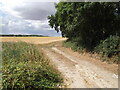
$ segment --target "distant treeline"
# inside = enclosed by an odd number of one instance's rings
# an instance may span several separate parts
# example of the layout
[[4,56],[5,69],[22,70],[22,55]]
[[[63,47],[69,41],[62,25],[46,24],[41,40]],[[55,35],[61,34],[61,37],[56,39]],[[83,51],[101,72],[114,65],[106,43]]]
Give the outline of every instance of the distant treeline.
[[0,37],[46,37],[48,36],[38,35],[18,35],[10,34],[8,35],[0,35]]

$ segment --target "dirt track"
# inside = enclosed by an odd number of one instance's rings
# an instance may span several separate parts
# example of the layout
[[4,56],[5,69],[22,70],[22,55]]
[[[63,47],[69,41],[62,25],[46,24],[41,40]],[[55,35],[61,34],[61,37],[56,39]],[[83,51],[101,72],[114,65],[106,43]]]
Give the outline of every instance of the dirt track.
[[[71,49],[63,47],[61,43],[58,43],[61,41],[66,39],[64,38],[57,37],[53,37],[47,38],[49,37],[32,38],[34,37],[28,38],[21,37],[15,38],[11,38],[7,37],[9,38],[2,38],[1,42],[11,42],[24,41],[29,43],[38,44],[43,44],[41,45],[39,46],[43,48],[42,49],[45,55],[47,55],[47,56],[55,67],[59,70],[64,78],[64,83],[63,87],[72,88],[118,88],[118,65],[114,64],[107,64],[106,62],[102,62],[99,60],[97,60],[94,58],[89,57],[89,55],[83,55],[85,54],[80,55],[79,53],[75,52],[74,53]],[[56,41],[60,41],[52,44],[50,44],[50,43]],[[49,43],[49,44],[48,44],[45,43]]]
[[[56,68],[61,72],[64,77],[64,87],[71,88],[118,88],[118,76],[116,70],[117,72],[117,65],[110,65],[100,61],[96,61],[98,62],[96,63],[102,63],[102,66],[95,64],[96,62],[94,62],[90,60],[85,60],[79,57],[76,57],[76,56],[72,50],[68,52],[66,49],[61,46],[54,46],[56,45],[51,46],[47,45],[49,46],[45,47],[42,48],[44,52],[51,61]],[[113,70],[109,70],[112,69],[112,68],[114,67],[114,69]],[[107,64],[107,68],[106,66]],[[110,69],[107,69],[108,68]]]

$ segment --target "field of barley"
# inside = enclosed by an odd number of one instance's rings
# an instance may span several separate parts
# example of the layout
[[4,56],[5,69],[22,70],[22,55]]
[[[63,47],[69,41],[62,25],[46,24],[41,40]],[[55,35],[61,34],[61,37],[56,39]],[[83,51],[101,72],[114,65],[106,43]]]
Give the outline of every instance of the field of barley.
[[19,42],[20,41],[34,44],[44,44],[53,42],[58,41],[66,40],[66,38],[58,37],[0,37],[0,42]]

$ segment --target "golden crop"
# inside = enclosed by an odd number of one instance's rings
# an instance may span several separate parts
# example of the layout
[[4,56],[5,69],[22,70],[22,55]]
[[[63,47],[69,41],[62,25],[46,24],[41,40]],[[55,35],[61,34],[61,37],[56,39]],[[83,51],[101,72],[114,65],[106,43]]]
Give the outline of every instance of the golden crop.
[[66,38],[58,37],[0,37],[0,42],[17,42],[21,41],[34,44],[44,44],[53,42],[57,41],[66,40]]

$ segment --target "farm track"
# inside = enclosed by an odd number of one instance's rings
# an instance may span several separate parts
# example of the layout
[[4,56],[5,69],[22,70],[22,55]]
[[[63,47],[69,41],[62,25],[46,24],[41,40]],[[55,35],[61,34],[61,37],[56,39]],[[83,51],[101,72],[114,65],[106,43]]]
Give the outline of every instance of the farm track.
[[[80,54],[62,46],[62,42],[60,41],[66,40],[66,38],[56,37],[20,37],[5,37],[0,40],[0,41],[5,42],[14,42],[23,41],[29,43],[35,44],[39,46],[41,48],[42,46],[43,53],[49,58],[51,63],[55,66],[58,71],[60,71],[64,79],[64,85],[61,87],[72,88],[118,88],[118,65],[114,64],[108,64],[95,59],[96,60],[89,59],[91,58],[86,55],[80,55]],[[56,42],[57,41],[59,42]]]
[[43,51],[51,61],[55,67],[59,70],[64,78],[64,83],[63,87],[72,88],[118,88],[118,75],[113,72],[107,70],[94,64],[89,61],[84,60],[79,58],[75,56],[71,53],[71,54],[66,51],[63,48],[63,51],[60,47],[54,46],[50,47],[43,47],[42,49]]

